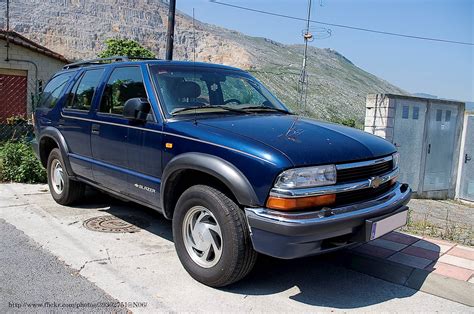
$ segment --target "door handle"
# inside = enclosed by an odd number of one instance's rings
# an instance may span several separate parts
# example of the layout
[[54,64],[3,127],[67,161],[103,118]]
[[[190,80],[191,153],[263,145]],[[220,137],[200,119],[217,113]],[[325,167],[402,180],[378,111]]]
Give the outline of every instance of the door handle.
[[430,154],[431,148],[431,144],[429,144],[428,147],[428,154]]
[[93,134],[97,134],[97,136],[100,132],[100,125],[98,124],[92,124],[91,129],[91,133]]
[[472,157],[467,154],[465,154],[465,158],[464,162],[467,163],[469,160],[470,162],[472,158],[470,158]]

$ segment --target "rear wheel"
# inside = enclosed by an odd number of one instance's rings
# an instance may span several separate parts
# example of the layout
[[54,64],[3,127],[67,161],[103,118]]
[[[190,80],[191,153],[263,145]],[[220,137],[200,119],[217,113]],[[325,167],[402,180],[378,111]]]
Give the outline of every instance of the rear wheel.
[[85,185],[80,182],[72,180],[66,171],[62,157],[59,149],[55,148],[51,152],[48,158],[47,167],[47,171],[48,183],[51,195],[56,202],[62,205],[69,205],[83,198],[85,189]]
[[253,249],[248,228],[243,211],[228,197],[220,191],[209,186],[197,185],[191,187],[182,194],[177,203],[173,217],[173,234],[175,246],[179,258],[184,267],[193,278],[204,284],[215,287],[220,287],[228,285],[241,279],[249,273],[256,262],[257,254]]

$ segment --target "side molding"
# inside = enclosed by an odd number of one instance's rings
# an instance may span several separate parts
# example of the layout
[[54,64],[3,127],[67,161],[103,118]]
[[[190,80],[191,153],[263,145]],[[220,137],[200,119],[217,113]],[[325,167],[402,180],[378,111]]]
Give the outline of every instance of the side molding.
[[218,157],[202,153],[184,153],[177,156],[169,162],[164,170],[162,178],[162,183],[160,189],[161,201],[161,207],[166,213],[164,199],[166,186],[171,175],[177,171],[182,170],[197,170],[208,174],[218,179],[225,184],[234,195],[240,204],[248,206],[258,206],[258,199],[252,186],[243,173],[233,165],[225,160]]
[[46,138],[50,138],[54,140],[59,148],[63,159],[65,164],[66,170],[69,176],[74,176],[69,160],[68,155],[69,150],[66,142],[61,132],[56,128],[49,126],[42,130],[40,134],[38,143],[40,155],[41,156],[42,141]]

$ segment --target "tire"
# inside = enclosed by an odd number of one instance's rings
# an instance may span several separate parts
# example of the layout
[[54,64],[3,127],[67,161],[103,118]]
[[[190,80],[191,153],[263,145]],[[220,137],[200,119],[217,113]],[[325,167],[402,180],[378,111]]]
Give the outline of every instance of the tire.
[[54,148],[49,155],[47,165],[47,174],[49,189],[53,198],[58,204],[65,205],[70,205],[83,198],[85,190],[85,184],[72,180],[68,174],[67,174],[62,156],[58,148]]
[[[212,287],[222,287],[233,283],[243,278],[252,270],[257,258],[257,253],[253,250],[249,230],[244,213],[234,201],[218,190],[209,186],[201,185],[195,185],[186,190],[179,198],[173,216],[173,237],[178,257],[186,270],[195,280]],[[206,251],[205,247],[211,237],[214,241],[206,256],[199,257],[200,253]],[[196,228],[192,229],[193,221]],[[221,236],[219,241],[219,231]],[[194,241],[189,241],[191,237]]]

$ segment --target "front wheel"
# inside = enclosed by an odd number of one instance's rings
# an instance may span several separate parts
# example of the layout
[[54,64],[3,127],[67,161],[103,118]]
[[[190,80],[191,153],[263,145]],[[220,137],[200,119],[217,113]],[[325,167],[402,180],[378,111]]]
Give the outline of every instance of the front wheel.
[[51,152],[48,158],[47,167],[47,175],[50,192],[54,200],[61,205],[69,205],[83,198],[85,189],[85,185],[80,182],[72,180],[67,173],[65,168],[63,159],[59,149],[55,148]]
[[257,254],[253,249],[248,228],[243,211],[228,197],[217,189],[203,185],[197,185],[191,187],[182,194],[177,203],[173,217],[173,234],[176,251],[181,262],[189,274],[196,280],[209,286],[218,287],[226,286],[243,278],[250,272],[256,262]]

